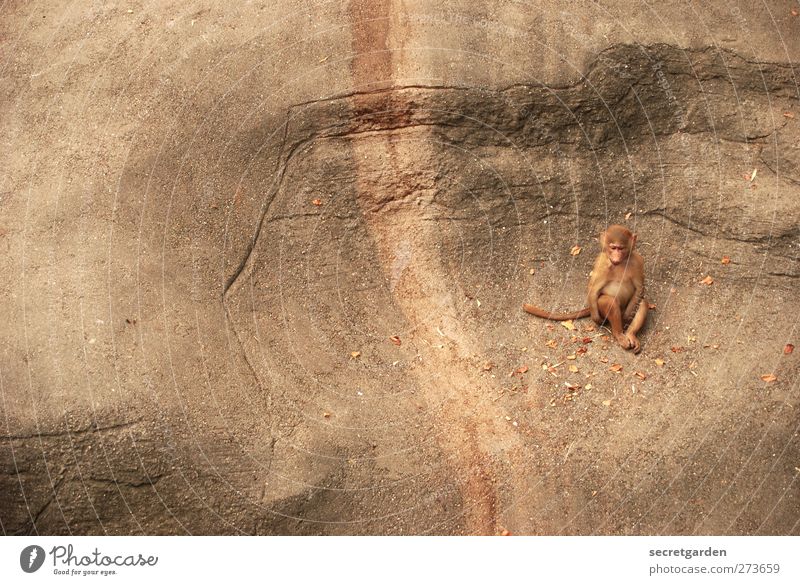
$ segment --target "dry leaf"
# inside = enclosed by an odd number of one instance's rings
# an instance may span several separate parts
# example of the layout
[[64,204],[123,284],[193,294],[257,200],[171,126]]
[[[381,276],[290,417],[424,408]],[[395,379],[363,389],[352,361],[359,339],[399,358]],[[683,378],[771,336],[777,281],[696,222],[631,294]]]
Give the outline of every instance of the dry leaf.
[[563,327],[571,331],[575,330],[575,328],[574,324],[572,320],[568,320],[566,321],[562,321],[561,324]]
[[324,412],[323,415],[324,418],[330,418],[331,414],[328,412]]
[[647,377],[645,373],[637,371],[635,371],[634,374],[637,377],[642,380],[646,380]]
[[611,402],[611,400],[605,400],[601,403],[605,406],[610,406]]
[[553,339],[546,342],[545,345],[553,349],[557,349],[557,343],[555,339]]
[[751,174],[749,179],[750,181],[750,182],[754,181],[757,175],[757,169],[754,169]]
[[317,199],[319,198],[312,200],[312,204],[316,206],[321,206],[322,204],[322,203],[321,199]]
[[778,379],[776,375],[769,373],[771,374],[765,374],[760,376],[761,380],[768,383],[774,382]]
[[599,361],[603,363],[608,363],[609,359],[606,357],[602,357],[598,359],[600,360]]
[[793,113],[789,112],[786,112],[782,115],[785,117],[789,119],[793,119],[795,117]]
[[794,345],[792,344],[786,344],[783,351],[784,354],[787,355],[792,353],[794,349]]
[[401,340],[398,335],[397,337],[395,334],[395,336],[391,336],[389,339],[392,343],[398,346],[402,345],[401,344]]
[[625,220],[631,219],[630,218],[632,214],[633,213],[629,212],[625,215]]
[[576,245],[571,248],[570,253],[573,256],[577,256],[582,251],[582,247],[577,245]]
[[679,353],[684,351],[684,348],[680,346],[673,346],[672,345],[671,350],[673,353]]
[[612,364],[609,368],[609,370],[619,374],[623,368],[624,367],[620,364]]
[[488,361],[482,366],[483,371],[488,371],[492,370],[494,366],[493,362],[489,361]]
[[588,344],[593,342],[593,340],[589,337],[583,337],[581,341],[582,341],[583,344]]
[[585,347],[584,346],[577,348],[576,353],[578,355],[582,355],[587,353],[588,351],[589,350]]
[[579,371],[577,367],[573,364],[571,364],[570,366],[569,364],[568,370],[573,373],[577,373]]
[[351,358],[355,359],[361,356],[361,352],[357,351],[353,351],[352,353],[351,351]]
[[529,369],[527,365],[524,365],[515,370],[516,375],[517,374],[523,374],[527,372],[528,372]]
[[584,386],[585,390],[591,390],[593,387],[591,383],[589,383]]
[[799,13],[797,9],[792,9],[791,11],[791,15],[794,16],[798,16]]
[[700,284],[703,284],[709,286],[713,284],[714,282],[713,278],[709,275],[704,278],[704,279],[700,281]]
[[500,533],[501,536],[511,536],[512,533],[508,530],[506,529],[502,529]]
[[730,257],[727,256],[723,256],[721,260],[721,264],[724,265],[728,265],[732,262],[731,261]]
[[661,359],[657,358],[653,361],[655,362],[657,366],[662,367],[665,363],[665,361]]
[[530,276],[535,274],[535,270],[536,269],[532,268],[529,271]]
[[577,357],[575,354],[571,354],[566,357],[567,360],[576,360],[576,356]]

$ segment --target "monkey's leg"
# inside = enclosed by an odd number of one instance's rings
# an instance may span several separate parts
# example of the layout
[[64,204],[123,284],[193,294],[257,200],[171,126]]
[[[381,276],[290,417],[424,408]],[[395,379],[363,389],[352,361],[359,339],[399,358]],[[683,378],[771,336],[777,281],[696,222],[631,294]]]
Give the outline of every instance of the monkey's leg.
[[637,310],[626,332],[626,335],[631,344],[631,349],[637,354],[640,350],[640,344],[636,334],[642,327],[644,325],[648,311],[648,304],[645,299],[641,299]]
[[625,349],[629,349],[631,345],[630,339],[623,333],[622,318],[622,312],[616,298],[608,295],[600,295],[598,302],[598,306],[601,317],[606,320],[610,324],[613,336],[618,343]]

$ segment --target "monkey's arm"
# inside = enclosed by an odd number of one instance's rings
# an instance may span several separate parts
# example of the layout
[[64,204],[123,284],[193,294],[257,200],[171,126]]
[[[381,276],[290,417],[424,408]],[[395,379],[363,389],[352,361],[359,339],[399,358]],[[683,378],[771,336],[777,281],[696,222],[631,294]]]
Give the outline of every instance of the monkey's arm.
[[599,323],[601,320],[598,303],[601,292],[608,282],[609,263],[605,255],[601,253],[598,257],[594,265],[588,287],[587,303],[592,320]]
[[634,292],[624,311],[623,318],[625,321],[629,321],[633,318],[637,311],[639,306],[643,299],[644,287],[644,281],[643,260],[637,253],[632,259],[632,270],[631,281],[634,287]]

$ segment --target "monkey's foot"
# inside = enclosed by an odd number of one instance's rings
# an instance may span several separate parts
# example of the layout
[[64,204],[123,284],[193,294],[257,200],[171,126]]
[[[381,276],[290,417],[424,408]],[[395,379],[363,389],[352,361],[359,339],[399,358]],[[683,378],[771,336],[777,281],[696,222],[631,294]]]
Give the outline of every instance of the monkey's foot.
[[[631,342],[629,337],[621,333],[614,336],[616,340],[623,349],[631,349]],[[638,340],[637,343],[638,346]]]
[[629,349],[631,349],[637,355],[640,351],[640,343],[637,337],[632,333],[627,333],[626,335],[627,339],[630,343]]

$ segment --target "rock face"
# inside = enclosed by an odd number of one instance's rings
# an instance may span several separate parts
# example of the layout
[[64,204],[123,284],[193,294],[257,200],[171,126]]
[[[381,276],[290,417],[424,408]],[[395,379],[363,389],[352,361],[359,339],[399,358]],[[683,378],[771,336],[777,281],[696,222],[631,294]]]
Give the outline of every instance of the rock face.
[[[225,4],[121,13],[111,8],[64,17],[65,26],[31,25],[4,58],[7,85],[0,124],[9,144],[0,214],[5,253],[2,395],[5,425],[0,429],[0,522],[5,533],[494,534],[800,533],[800,498],[793,486],[798,458],[797,358],[782,351],[796,334],[800,124],[796,24],[778,1],[774,20],[711,3],[688,14],[681,2],[638,13],[626,1],[565,11],[558,2],[532,8],[504,2],[433,4],[384,1],[301,9],[293,3],[230,9]],[[523,301],[563,310],[580,306],[599,231],[612,222],[635,228],[647,267],[648,301],[654,304],[640,357],[626,354],[582,321],[573,332],[522,314]],[[4,21],[9,30],[26,15],[15,7]]]

